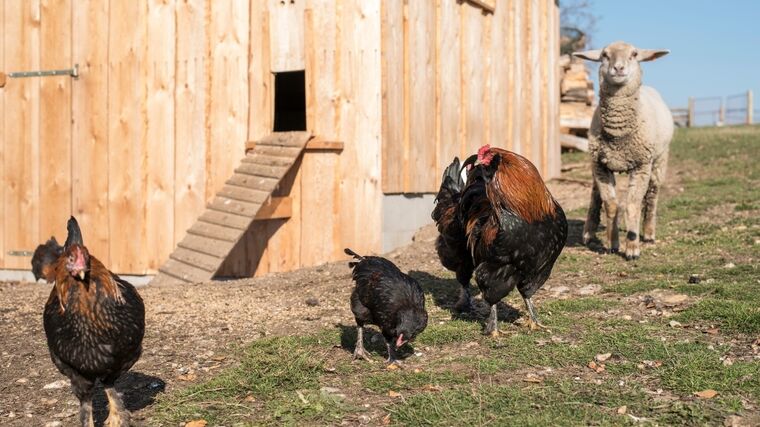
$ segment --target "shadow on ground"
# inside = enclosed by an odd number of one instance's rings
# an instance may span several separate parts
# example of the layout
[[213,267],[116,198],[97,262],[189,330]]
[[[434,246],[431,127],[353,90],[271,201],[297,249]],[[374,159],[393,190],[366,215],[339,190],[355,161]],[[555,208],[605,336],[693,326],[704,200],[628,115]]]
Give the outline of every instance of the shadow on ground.
[[[388,357],[386,344],[383,336],[376,328],[376,326],[364,326],[364,348],[374,356],[382,357],[384,360]],[[351,354],[353,354],[355,348],[357,336],[357,330],[356,325],[345,325],[342,324],[335,326],[341,330],[341,348]],[[398,359],[402,360],[414,354],[414,348],[412,343],[403,346],[397,350],[397,355]]]
[[[145,408],[154,403],[157,395],[165,390],[165,381],[157,377],[144,374],[139,372],[130,371],[120,377],[116,384],[116,389],[122,396],[126,409],[133,413]],[[95,396],[93,401],[95,425],[103,425],[108,415],[108,403],[102,385],[98,385],[95,391]]]
[[[475,321],[485,327],[485,321],[490,312],[490,306],[479,297],[480,293],[479,289],[475,286],[470,285],[471,299],[473,310],[470,312],[460,312],[454,309],[459,297],[461,286],[456,279],[449,279],[437,277],[422,271],[413,270],[408,274],[419,282],[425,294],[431,295],[435,305],[450,312],[453,319],[471,321]],[[498,321],[503,322],[514,323],[521,315],[519,310],[507,304],[502,301],[497,304],[498,314]]]

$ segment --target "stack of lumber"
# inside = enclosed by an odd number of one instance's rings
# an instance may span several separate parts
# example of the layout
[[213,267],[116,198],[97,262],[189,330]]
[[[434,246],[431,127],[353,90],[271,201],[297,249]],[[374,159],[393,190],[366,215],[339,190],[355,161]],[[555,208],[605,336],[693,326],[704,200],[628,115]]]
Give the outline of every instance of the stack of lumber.
[[560,90],[561,101],[560,108],[560,121],[561,131],[560,140],[562,147],[586,151],[588,145],[587,138],[588,130],[595,107],[595,98],[594,85],[589,72],[583,60],[567,55],[563,55],[560,60],[562,78]]

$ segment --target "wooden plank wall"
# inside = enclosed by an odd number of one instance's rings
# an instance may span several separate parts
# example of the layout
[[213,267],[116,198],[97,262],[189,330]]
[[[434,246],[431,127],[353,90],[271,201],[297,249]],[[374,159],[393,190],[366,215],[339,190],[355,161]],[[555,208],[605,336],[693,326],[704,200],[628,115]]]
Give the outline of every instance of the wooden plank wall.
[[383,193],[437,192],[441,172],[455,156],[465,157],[485,143],[510,149],[529,157],[547,179],[559,174],[558,109],[558,7],[554,0],[496,0],[493,13],[488,13],[474,2],[432,1],[412,2],[383,2],[382,24],[383,78],[382,154],[383,158]]
[[12,79],[0,93],[0,201],[0,268],[29,269],[29,257],[8,256],[8,251],[29,251],[52,234],[64,238],[66,216],[72,213],[80,220],[89,249],[117,273],[154,273],[243,157],[245,141],[260,138],[271,132],[273,120],[273,71],[306,70],[307,129],[325,140],[345,143],[343,152],[307,152],[274,195],[293,198],[291,220],[256,221],[222,272],[234,275],[280,271],[342,258],[345,245],[363,253],[380,250],[382,192],[435,192],[442,170],[455,155],[464,156],[486,142],[536,156],[542,172],[559,170],[556,116],[558,112],[555,63],[558,49],[558,11],[552,0],[497,0],[493,15],[466,1],[321,0],[217,2],[206,0],[95,1],[0,0],[0,67],[6,72],[47,68],[67,68],[78,62],[81,78]]

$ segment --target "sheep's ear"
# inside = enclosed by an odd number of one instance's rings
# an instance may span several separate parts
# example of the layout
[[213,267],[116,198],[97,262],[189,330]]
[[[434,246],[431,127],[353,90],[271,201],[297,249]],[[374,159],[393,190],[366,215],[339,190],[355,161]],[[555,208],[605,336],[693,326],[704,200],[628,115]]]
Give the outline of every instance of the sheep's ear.
[[663,49],[658,50],[654,49],[639,49],[638,52],[637,58],[639,62],[651,61],[668,54],[671,50]]
[[602,50],[598,49],[596,50],[591,50],[579,52],[575,52],[571,55],[581,58],[588,60],[598,62],[601,60]]

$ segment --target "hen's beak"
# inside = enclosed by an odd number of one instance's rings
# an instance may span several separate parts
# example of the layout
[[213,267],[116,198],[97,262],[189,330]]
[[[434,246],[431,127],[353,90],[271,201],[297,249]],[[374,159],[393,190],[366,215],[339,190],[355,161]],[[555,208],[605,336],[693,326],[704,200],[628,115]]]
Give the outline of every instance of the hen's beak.
[[404,344],[408,341],[403,339],[403,334],[400,334],[397,339],[396,343],[396,347],[397,349],[404,345]]
[[85,278],[85,272],[84,270],[80,270],[78,274],[78,277],[81,279],[79,280],[84,280]]

